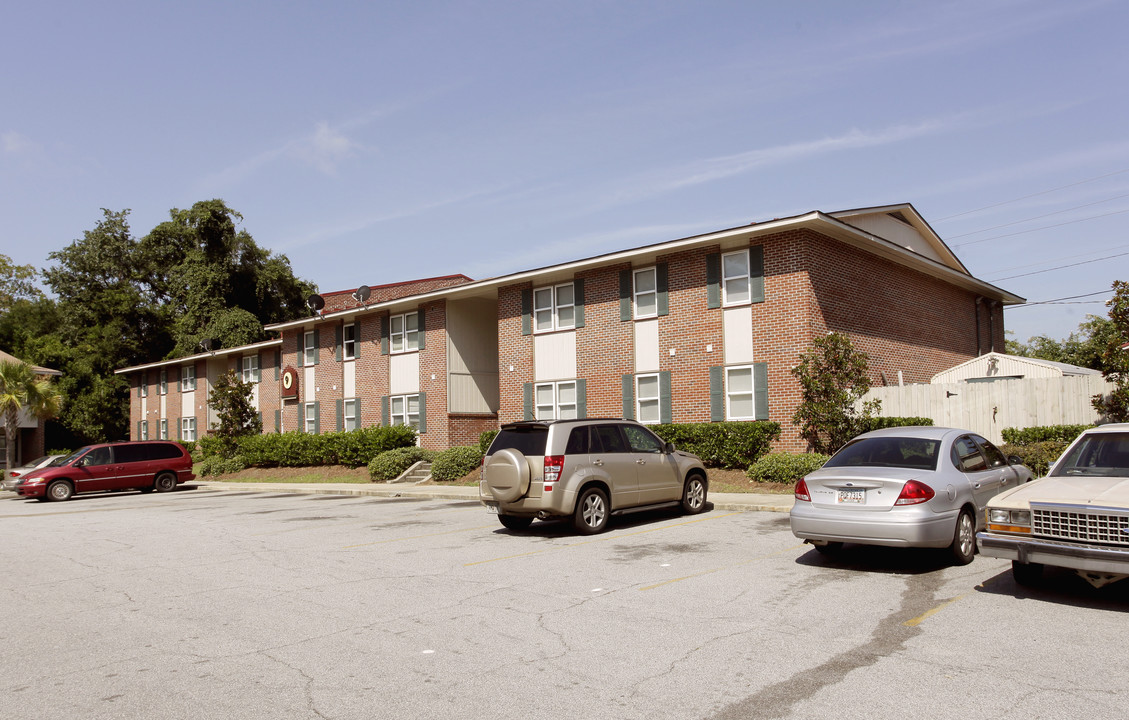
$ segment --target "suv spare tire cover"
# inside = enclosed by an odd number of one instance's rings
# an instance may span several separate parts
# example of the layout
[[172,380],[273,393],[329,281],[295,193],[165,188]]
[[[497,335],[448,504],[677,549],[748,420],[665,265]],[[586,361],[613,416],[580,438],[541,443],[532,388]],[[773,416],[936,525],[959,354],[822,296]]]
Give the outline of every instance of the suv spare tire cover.
[[486,484],[495,499],[504,503],[513,502],[525,495],[529,488],[531,472],[527,459],[521,452],[513,449],[502,449],[487,458],[485,469]]

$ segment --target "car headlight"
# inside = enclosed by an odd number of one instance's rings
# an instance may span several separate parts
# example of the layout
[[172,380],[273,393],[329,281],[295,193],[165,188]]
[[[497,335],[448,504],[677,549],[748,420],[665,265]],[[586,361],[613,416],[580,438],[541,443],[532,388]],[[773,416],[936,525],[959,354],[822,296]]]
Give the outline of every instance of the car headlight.
[[35,485],[44,483],[44,478],[40,477],[28,477],[23,479],[17,484],[24,485]]
[[1031,514],[1029,510],[988,509],[988,529],[994,531],[1018,533],[1031,533]]

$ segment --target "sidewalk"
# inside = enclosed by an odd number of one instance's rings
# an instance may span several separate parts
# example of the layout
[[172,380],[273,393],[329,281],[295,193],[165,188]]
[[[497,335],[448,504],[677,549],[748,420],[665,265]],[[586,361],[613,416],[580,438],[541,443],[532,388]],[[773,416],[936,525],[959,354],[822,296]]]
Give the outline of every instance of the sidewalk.
[[[192,484],[205,489],[235,492],[267,492],[282,493],[348,495],[397,498],[441,499],[471,501],[478,502],[478,488],[474,486],[450,486],[434,485],[331,483],[235,483],[206,480],[196,480]],[[710,493],[706,499],[717,510],[787,512],[791,509],[794,499],[792,495],[760,493]]]

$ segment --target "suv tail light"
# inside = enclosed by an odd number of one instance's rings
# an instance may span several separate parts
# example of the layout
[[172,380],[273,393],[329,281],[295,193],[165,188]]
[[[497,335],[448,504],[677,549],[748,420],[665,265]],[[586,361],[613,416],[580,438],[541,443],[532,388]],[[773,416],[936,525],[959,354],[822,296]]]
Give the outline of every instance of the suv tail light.
[[[562,472],[565,458],[565,456],[562,455],[558,456],[544,456],[543,479],[543,483],[547,486],[558,481]],[[546,487],[545,490],[551,490],[551,487]]]
[[794,489],[794,495],[796,500],[806,501],[811,502],[810,494],[805,479],[801,478],[797,483]]
[[923,503],[929,501],[935,496],[935,492],[931,488],[924,484],[914,480],[909,480],[903,487],[899,496],[894,504],[897,505],[910,505]]

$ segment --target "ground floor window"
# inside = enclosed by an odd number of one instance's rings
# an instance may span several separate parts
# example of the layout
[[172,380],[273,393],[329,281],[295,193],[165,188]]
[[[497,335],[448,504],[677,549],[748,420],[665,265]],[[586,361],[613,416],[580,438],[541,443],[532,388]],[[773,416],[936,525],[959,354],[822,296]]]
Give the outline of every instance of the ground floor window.
[[343,420],[344,430],[348,431],[358,429],[360,426],[357,408],[359,402],[355,399],[349,399],[343,401]]
[[577,393],[576,380],[565,381],[536,384],[534,388],[535,406],[535,416],[537,420],[570,419],[577,419]]
[[418,431],[420,410],[419,395],[392,396],[390,399],[391,425],[406,425]]
[[755,420],[753,366],[726,367],[726,415],[728,420]]
[[180,431],[180,439],[184,441],[196,441],[196,420],[193,416],[188,418],[181,418]]
[[139,439],[144,441],[145,440],[149,440],[149,425],[147,421],[141,421],[139,424]]
[[317,434],[318,430],[318,410],[316,402],[309,402],[304,404],[304,413],[303,428],[304,432],[312,434]]
[[636,413],[635,417],[640,423],[649,424],[655,424],[660,422],[660,387],[659,374],[636,375]]
[[159,422],[159,440],[168,440],[168,420],[163,418]]

